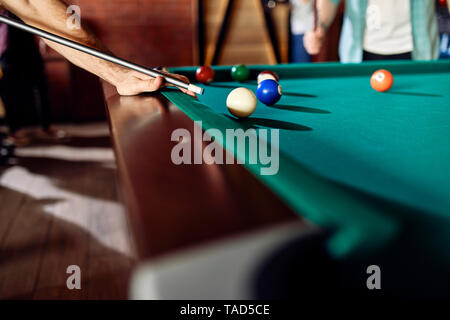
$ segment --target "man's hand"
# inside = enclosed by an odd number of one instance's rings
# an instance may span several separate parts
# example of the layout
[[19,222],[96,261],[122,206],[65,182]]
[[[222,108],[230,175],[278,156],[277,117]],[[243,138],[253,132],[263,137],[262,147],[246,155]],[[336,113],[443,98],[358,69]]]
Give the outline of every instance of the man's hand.
[[307,31],[304,36],[303,40],[306,51],[311,55],[315,55],[319,53],[322,47],[325,34],[325,30],[321,27],[319,27],[315,30]]
[[[155,78],[135,71],[129,70],[124,70],[120,72],[122,74],[119,78],[114,84],[119,94],[123,96],[137,95],[138,94],[148,92],[153,92],[158,90],[164,87],[169,86],[165,81],[163,77],[159,77]],[[166,74],[183,81],[189,82],[188,78],[180,75],[166,73]],[[183,92],[191,96],[196,97],[196,94],[183,88],[178,88]]]
[[305,48],[308,53],[312,55],[315,55],[319,53],[322,47],[326,31],[333,21],[336,15],[337,7],[335,3],[329,0],[317,0],[316,4],[317,6],[317,25],[318,27],[314,30],[306,32],[303,39]]
[[[60,0],[0,0],[0,4],[18,16],[27,23],[34,26],[70,39],[77,42],[84,44],[104,52],[110,53],[107,49],[89,28],[82,24],[80,29],[68,29],[66,24],[67,12],[67,4]],[[145,92],[153,92],[167,85],[162,77],[154,78],[122,67],[68,47],[55,43],[51,41],[45,40],[46,44],[53,48],[68,59],[72,63],[96,75],[115,86],[121,95],[133,95]],[[195,93],[179,88],[185,93],[195,97]],[[177,75],[171,75],[181,80],[188,81],[185,77]]]

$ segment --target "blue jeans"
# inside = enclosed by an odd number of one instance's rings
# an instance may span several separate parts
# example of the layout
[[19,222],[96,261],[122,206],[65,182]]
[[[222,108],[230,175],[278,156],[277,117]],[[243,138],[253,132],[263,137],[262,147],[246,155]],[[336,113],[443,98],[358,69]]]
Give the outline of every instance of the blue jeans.
[[442,33],[440,39],[440,59],[450,59],[450,33]]
[[304,47],[303,42],[303,34],[299,34],[301,35],[292,35],[291,38],[291,62],[298,63],[307,63],[312,61],[311,55],[309,55]]

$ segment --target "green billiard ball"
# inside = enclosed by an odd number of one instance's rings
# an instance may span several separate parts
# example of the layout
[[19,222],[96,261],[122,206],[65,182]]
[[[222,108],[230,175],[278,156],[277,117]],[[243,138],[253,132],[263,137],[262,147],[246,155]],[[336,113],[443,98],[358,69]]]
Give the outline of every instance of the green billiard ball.
[[231,71],[231,75],[234,80],[240,82],[242,82],[246,81],[249,77],[250,72],[247,66],[242,64],[238,65],[236,65],[232,67]]

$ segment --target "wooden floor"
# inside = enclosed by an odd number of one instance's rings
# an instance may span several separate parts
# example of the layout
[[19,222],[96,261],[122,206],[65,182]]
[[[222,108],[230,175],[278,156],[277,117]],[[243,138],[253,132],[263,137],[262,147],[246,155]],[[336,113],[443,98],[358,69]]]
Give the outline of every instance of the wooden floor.
[[[0,169],[0,299],[118,299],[127,298],[128,282],[130,271],[135,262],[135,255],[123,207],[119,204],[116,190],[114,157],[105,123],[79,126],[66,126],[62,128],[72,137],[66,141],[56,143],[42,142],[17,150],[18,158],[16,165]],[[66,281],[69,276],[66,271],[69,265],[77,265],[81,268],[82,286],[81,290],[69,290],[66,285]]]

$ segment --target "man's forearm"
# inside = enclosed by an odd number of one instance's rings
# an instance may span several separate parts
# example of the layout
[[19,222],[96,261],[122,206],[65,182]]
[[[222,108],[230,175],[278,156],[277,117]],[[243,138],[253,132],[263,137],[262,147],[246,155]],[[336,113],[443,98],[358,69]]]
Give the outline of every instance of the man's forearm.
[[[1,3],[9,10],[18,16],[28,24],[45,30],[84,44],[102,51],[107,51],[106,47],[102,44],[96,36],[82,23],[81,28],[73,29],[67,27],[66,22],[68,18],[67,13],[67,5],[59,0],[0,0]],[[93,73],[102,78],[114,84],[120,78],[122,67],[116,65],[70,48],[45,40],[47,44],[65,57],[74,64]]]
[[325,30],[327,30],[335,18],[337,7],[334,3],[329,0],[317,0],[318,21],[318,26],[322,27]]

